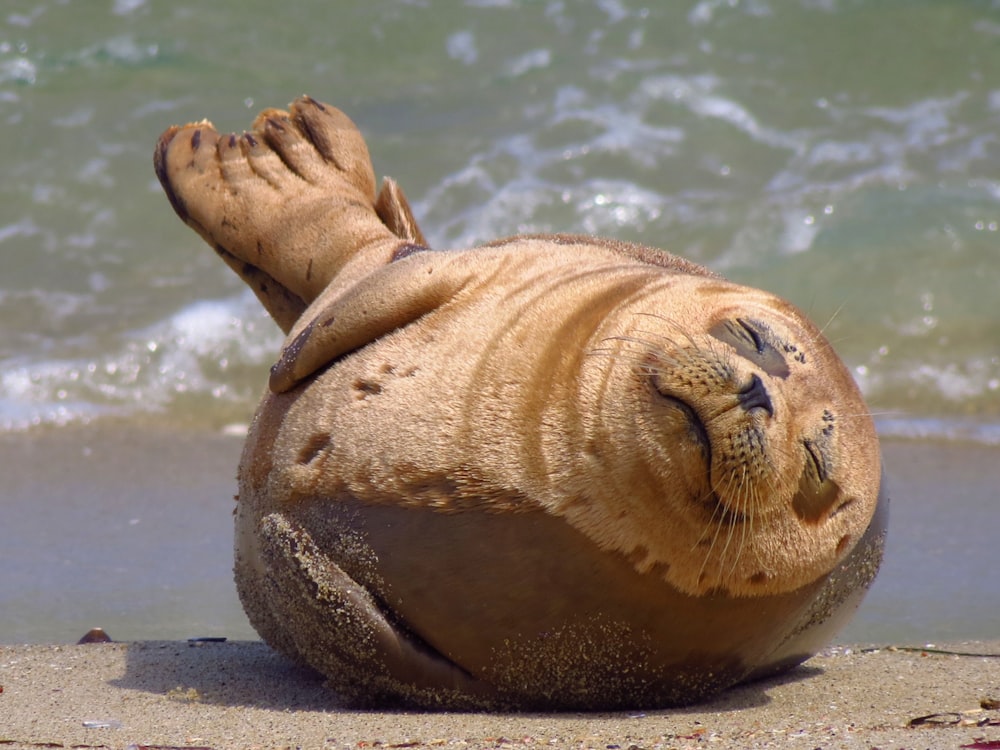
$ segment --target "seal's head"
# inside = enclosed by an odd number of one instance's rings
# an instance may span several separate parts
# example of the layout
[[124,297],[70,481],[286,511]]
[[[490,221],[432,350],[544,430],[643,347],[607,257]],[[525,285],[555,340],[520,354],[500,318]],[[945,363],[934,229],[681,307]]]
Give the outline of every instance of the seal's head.
[[[647,296],[618,317],[622,329],[604,336],[594,357],[611,359],[618,386],[591,392],[602,404],[602,420],[633,420],[626,437],[612,449],[613,472],[630,477],[610,503],[572,503],[564,514],[603,544],[627,555],[640,573],[655,571],[687,594],[700,595],[715,591],[737,596],[760,596],[788,592],[820,578],[844,558],[867,528],[877,505],[881,470],[877,439],[869,413],[851,376],[820,331],[790,304],[769,294],[716,279],[676,276],[662,293]],[[612,441],[627,431],[606,429]],[[619,500],[630,508],[622,514]]]

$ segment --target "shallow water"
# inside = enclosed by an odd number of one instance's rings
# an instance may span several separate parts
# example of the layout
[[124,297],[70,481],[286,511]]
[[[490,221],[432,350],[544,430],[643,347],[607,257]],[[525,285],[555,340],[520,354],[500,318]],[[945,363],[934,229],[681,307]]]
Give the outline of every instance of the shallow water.
[[413,2],[383,0],[345,4],[244,2],[8,0],[0,13],[0,290],[0,432],[14,433],[115,415],[128,421],[151,419],[212,431],[248,420],[282,338],[248,291],[173,214],[151,171],[152,145],[167,125],[209,116],[222,129],[243,130],[262,106],[281,106],[303,91],[339,105],[363,127],[379,174],[392,174],[404,186],[433,246],[462,246],[516,232],[584,231],[663,247],[790,298],[821,324],[861,384],[882,434],[1000,445],[1000,83],[1000,3],[721,0],[645,5],[624,0]]

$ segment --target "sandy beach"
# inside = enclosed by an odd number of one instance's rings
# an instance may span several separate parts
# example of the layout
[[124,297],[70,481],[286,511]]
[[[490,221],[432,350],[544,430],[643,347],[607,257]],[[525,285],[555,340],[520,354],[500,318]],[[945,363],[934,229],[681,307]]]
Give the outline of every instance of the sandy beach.
[[[840,636],[838,643],[878,643],[880,648],[836,646],[780,679],[734,688],[706,705],[666,711],[606,714],[507,715],[358,712],[345,709],[314,674],[290,664],[258,642],[238,607],[231,579],[231,507],[240,436],[172,428],[104,425],[4,435],[0,447],[4,523],[0,533],[0,644],[0,705],[0,747],[209,747],[213,748],[346,747],[578,747],[983,748],[1000,747],[1000,711],[980,707],[983,700],[1000,699],[1000,609],[992,548],[1000,451],[986,446],[886,441],[883,446],[892,488],[890,541],[882,573],[852,624]],[[101,625],[120,643],[68,646],[93,625]],[[887,645],[922,647],[931,640],[939,648],[981,656],[887,649]],[[228,642],[188,644],[188,637],[225,636]],[[914,718],[940,714],[912,726]]]
[[342,708],[313,673],[293,666],[257,642],[209,643],[143,642],[128,644],[0,647],[0,746],[15,748],[64,747],[110,748],[143,747],[278,748],[444,747],[665,748],[1000,748],[1000,710],[983,707],[1000,698],[1000,642],[955,644],[953,649],[976,656],[911,651],[831,649],[783,677],[733,689],[706,705],[676,710],[601,714],[506,715],[352,711]]

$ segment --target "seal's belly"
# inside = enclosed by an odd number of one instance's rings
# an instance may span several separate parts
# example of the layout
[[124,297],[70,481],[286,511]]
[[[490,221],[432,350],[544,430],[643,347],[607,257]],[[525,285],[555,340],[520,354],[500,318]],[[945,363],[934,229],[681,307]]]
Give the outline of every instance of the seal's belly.
[[885,519],[884,504],[854,556],[826,577],[796,591],[773,597],[736,598],[723,594],[695,597],[683,594],[653,574],[639,574],[621,555],[602,551],[563,521],[540,511],[500,514],[478,511],[450,512],[370,504],[350,499],[307,501],[288,514],[308,526],[333,565],[359,580],[379,604],[387,620],[396,624],[405,638],[498,690],[498,704],[534,708],[614,708],[686,704],[750,677],[799,662],[853,611],[864,589],[849,574],[866,554],[877,568]]

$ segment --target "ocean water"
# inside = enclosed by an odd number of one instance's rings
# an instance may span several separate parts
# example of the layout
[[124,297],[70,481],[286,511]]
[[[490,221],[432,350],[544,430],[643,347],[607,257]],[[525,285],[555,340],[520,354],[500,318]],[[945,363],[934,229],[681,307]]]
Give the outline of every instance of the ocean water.
[[204,244],[175,218],[151,171],[155,137],[170,124],[209,117],[221,128],[241,131],[264,106],[282,106],[304,91],[347,110],[366,133],[378,173],[394,175],[408,193],[432,245],[462,246],[518,232],[568,231],[597,233],[671,249],[731,277],[787,296],[821,324],[861,385],[883,434],[1000,442],[1000,2],[718,1],[670,3],[479,0],[440,2],[293,3],[278,12],[266,2],[6,0],[0,25],[0,431],[148,413],[210,429],[247,420],[281,339],[254,299]]
[[623,0],[369,0],[363,3],[174,0],[4,0],[0,19],[0,433],[13,435],[112,417],[137,424],[153,421],[217,433],[248,422],[282,336],[240,281],[175,217],[151,170],[152,145],[167,125],[209,117],[222,130],[243,130],[258,110],[307,93],[345,109],[366,134],[377,172],[401,182],[432,246],[460,247],[520,232],[588,232],[662,247],[709,266],[734,280],[767,288],[795,302],[821,325],[858,380],[883,436],[1000,446],[1000,3],[995,0],[704,0],[664,3]]

